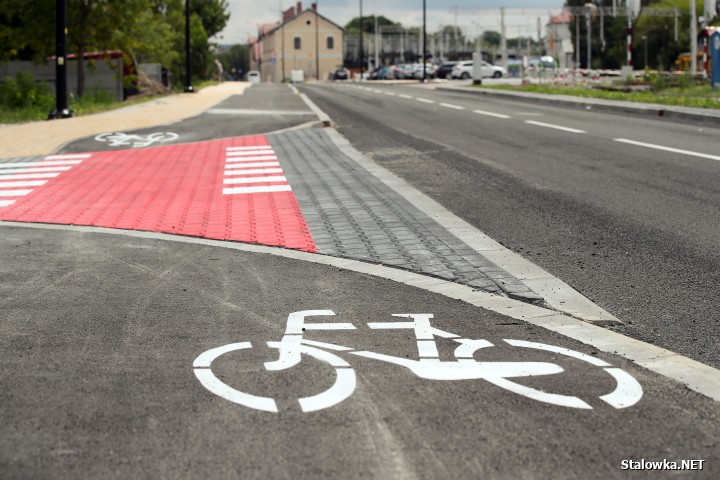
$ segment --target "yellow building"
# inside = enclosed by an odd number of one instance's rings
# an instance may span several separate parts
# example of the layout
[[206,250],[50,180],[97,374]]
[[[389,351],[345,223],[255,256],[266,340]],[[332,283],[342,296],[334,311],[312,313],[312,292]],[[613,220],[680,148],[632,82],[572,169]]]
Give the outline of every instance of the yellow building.
[[332,71],[343,64],[344,29],[318,13],[316,3],[310,9],[302,10],[302,3],[298,2],[296,6],[283,12],[283,23],[271,27],[265,26],[260,30],[258,38],[253,46],[253,68],[257,68],[261,74],[262,81],[280,82],[284,79],[289,81],[293,70],[302,71],[305,79],[327,79]]

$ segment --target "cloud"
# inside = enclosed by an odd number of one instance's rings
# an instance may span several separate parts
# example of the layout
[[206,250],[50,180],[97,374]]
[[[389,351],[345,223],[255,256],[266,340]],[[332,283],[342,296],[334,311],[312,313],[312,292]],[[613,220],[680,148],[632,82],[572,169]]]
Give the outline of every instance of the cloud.
[[[429,30],[435,30],[441,25],[454,25],[457,18],[457,25],[472,35],[479,29],[500,31],[500,7],[505,7],[508,36],[513,37],[519,35],[537,35],[536,20],[540,16],[542,25],[547,22],[549,10],[556,14],[561,10],[564,0],[493,0],[482,2],[482,6],[475,0],[434,0],[427,3],[427,24]],[[223,44],[245,43],[248,36],[256,33],[258,24],[273,23],[279,21],[281,8],[285,10],[296,3],[285,0],[277,1],[237,0],[228,0],[231,16],[227,26],[217,40]],[[407,26],[418,26],[422,24],[422,0],[394,0],[390,2],[378,0],[363,0],[363,15],[378,14]],[[318,0],[319,12],[339,25],[344,26],[353,18],[359,16],[359,0]],[[304,1],[303,8],[309,8],[312,2]]]

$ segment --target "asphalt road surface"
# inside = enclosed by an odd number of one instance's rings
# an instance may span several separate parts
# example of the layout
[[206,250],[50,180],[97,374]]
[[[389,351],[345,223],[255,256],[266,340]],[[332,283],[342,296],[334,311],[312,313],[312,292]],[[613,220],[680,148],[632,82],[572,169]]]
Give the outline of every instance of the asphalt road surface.
[[[720,403],[613,353],[533,324],[516,311],[533,308],[554,319],[554,312],[418,274],[445,294],[399,282],[411,272],[376,265],[316,254],[312,248],[257,239],[259,230],[288,242],[294,229],[307,235],[302,212],[289,192],[226,193],[225,181],[255,162],[240,157],[264,143],[263,158],[274,152],[298,195],[321,198],[329,230],[343,230],[343,207],[356,225],[363,223],[363,212],[345,208],[345,189],[388,208],[389,196],[370,195],[351,185],[335,150],[325,147],[315,156],[308,132],[254,137],[236,137],[296,127],[316,120],[301,99],[284,86],[258,85],[197,117],[149,131],[126,132],[130,143],[157,131],[178,133],[166,148],[134,151],[90,138],[63,148],[64,153],[93,150],[67,167],[33,167],[34,158],[5,169],[68,168],[56,179],[22,196],[8,210],[37,216],[10,219],[40,224],[0,224],[0,478],[261,478],[498,478],[675,478],[677,471],[629,471],[643,462],[675,462],[694,478],[720,478]],[[707,134],[687,126],[632,120],[620,138],[624,118],[468,97],[409,87],[380,87],[382,94],[345,85],[303,87],[358,148],[482,230],[577,287],[627,323],[620,331],[714,365],[718,317],[713,310],[717,241],[711,233],[717,224],[717,161],[669,154],[612,140],[625,138],[712,153]],[[449,289],[464,289],[502,305],[491,310],[449,297]],[[337,201],[325,198],[318,184],[336,177]],[[343,164],[358,180],[370,173],[346,158]],[[525,119],[588,132],[582,133],[525,123]],[[335,155],[334,175],[318,167]],[[248,243],[276,244],[287,249],[253,246]],[[125,221],[92,223],[87,218]]]
[[[3,478],[552,478],[628,478],[622,460],[706,460],[702,471],[691,472],[698,478],[718,478],[718,403],[630,363],[540,328],[425,291],[362,274],[269,255],[148,238],[82,232],[6,227],[0,239],[3,285],[0,348],[3,352],[0,397],[0,469]],[[369,323],[408,321],[391,314],[433,314],[432,327],[467,338],[491,342],[475,353],[475,361],[543,363],[544,375],[512,379],[522,386],[580,398],[594,409],[547,404],[480,379],[447,381],[419,378],[411,369],[375,358],[350,354],[351,349],[391,356],[398,362],[417,360],[419,351],[413,329],[376,330]],[[346,346],[349,351],[315,348],[345,362],[341,367],[304,353],[299,366],[278,371],[267,370],[262,363],[278,360],[277,347],[267,348],[265,342],[282,340],[290,313],[309,310],[331,310],[336,316],[314,314],[305,319],[304,339]],[[605,369],[563,354],[507,345],[506,338],[573,349],[628,373],[642,385],[643,399],[629,408],[616,408],[598,398],[614,390],[615,382]],[[318,398],[299,403],[330,388],[341,372],[355,376],[356,389],[326,409]],[[273,399],[278,412],[228,401],[228,390]],[[216,348],[246,342],[251,344],[216,357],[210,369],[197,357]],[[456,341],[437,336],[436,343],[440,360],[452,362]],[[223,383],[217,392],[204,387],[199,380],[210,371]],[[312,324],[353,324],[354,330],[313,330]],[[546,370],[547,366],[559,365],[566,371]],[[654,472],[656,478],[673,472]]]
[[657,149],[663,147],[716,156],[719,129],[665,121],[570,109],[435,90],[426,87],[337,84],[301,87],[304,92],[328,115],[355,147],[496,240],[543,267],[625,322],[620,332],[715,366],[720,366],[720,315],[716,309],[720,279],[720,157],[711,158]]

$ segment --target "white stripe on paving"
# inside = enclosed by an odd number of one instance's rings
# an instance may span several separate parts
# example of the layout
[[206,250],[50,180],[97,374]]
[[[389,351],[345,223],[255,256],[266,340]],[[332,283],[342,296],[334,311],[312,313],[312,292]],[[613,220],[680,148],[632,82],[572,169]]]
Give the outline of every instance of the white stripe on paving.
[[382,92],[386,95],[391,96],[395,96],[396,94],[392,92]]
[[527,120],[523,123],[538,126],[555,129],[572,133],[586,133],[585,131],[551,124],[533,121]]
[[229,170],[225,170],[224,176],[234,176],[254,174],[266,174],[283,173],[283,170],[280,168],[265,168],[265,169]]
[[435,102],[435,101],[423,98],[418,97],[416,100],[421,102],[426,103],[434,104]]
[[268,145],[266,146],[249,146],[227,147],[226,150],[228,151],[235,151],[256,150],[272,150],[272,146]]
[[29,181],[20,181],[0,182],[0,188],[13,188],[32,187],[41,186],[48,182],[45,180],[31,180]]
[[225,162],[238,162],[259,161],[264,161],[277,160],[277,156],[273,155],[264,155],[260,156],[240,157],[227,157]]
[[464,107],[451,104],[444,103],[440,103],[440,107],[441,106],[448,108],[460,110],[464,110],[466,108]]
[[507,119],[511,118],[510,116],[486,111],[478,110],[474,110],[474,113],[503,119]]
[[52,155],[44,157],[46,161],[47,160],[51,160],[74,159],[85,159],[89,158],[93,154],[62,154],[58,155]]
[[29,167],[37,167],[58,166],[77,165],[83,162],[80,160],[69,160],[63,161],[57,160],[59,161],[45,161],[31,162],[9,163],[0,163],[0,169],[8,168]]
[[14,200],[0,200],[0,207],[6,207],[11,205],[16,201]]
[[68,171],[73,167],[66,167],[58,166],[56,167],[47,167],[25,168],[9,169],[3,170],[0,166],[0,175],[11,174],[24,173],[47,172],[57,172]]
[[402,94],[397,95],[401,98],[406,99],[413,99],[413,97],[409,95],[403,94]]
[[245,187],[223,188],[223,194],[227,195],[240,194],[267,193],[280,192],[287,191],[291,191],[290,185],[273,185],[269,186]]
[[720,161],[720,156],[713,155],[696,152],[680,149],[670,147],[666,147],[657,145],[640,142],[622,138],[615,138],[614,141],[649,148],[675,153],[683,154],[697,157]]
[[256,150],[234,151],[230,151],[226,152],[226,156],[231,156],[235,157],[240,156],[265,155],[272,155],[275,153],[271,150],[267,150],[263,149],[264,150]]
[[0,190],[0,197],[6,197],[23,196],[28,194],[33,191],[31,190],[33,189],[24,189],[20,190]]
[[37,173],[33,174],[8,174],[0,176],[0,181],[13,180],[24,180],[33,179],[52,178],[57,177],[60,173]]
[[240,184],[259,183],[272,182],[270,183],[283,182],[287,182],[286,176],[281,175],[279,176],[250,177],[234,178],[228,178],[224,179],[224,184]]
[[277,162],[253,162],[249,163],[238,163],[226,164],[225,169],[240,169],[253,168],[274,167],[278,167],[281,165]]
[[292,116],[311,115],[314,113],[309,111],[285,110],[273,110],[251,109],[237,109],[215,108],[204,111],[209,114],[227,115],[250,116],[273,115]]

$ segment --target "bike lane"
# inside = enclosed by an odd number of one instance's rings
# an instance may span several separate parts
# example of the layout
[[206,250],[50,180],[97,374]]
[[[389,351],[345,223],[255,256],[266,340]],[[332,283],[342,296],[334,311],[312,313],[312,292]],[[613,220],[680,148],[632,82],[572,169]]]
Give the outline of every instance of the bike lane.
[[[694,472],[698,478],[716,478],[718,471],[718,429],[720,413],[717,403],[621,358],[508,316],[416,287],[341,268],[347,260],[328,258],[328,266],[301,261],[317,255],[270,248],[138,232],[59,226],[4,226],[0,242],[3,281],[2,364],[0,467],[6,477],[63,478],[155,478],[159,477],[258,478],[519,478],[626,478],[622,460],[705,460],[704,470]],[[278,355],[277,343],[300,333],[306,343],[299,365],[269,370],[266,365],[289,366],[293,362]],[[258,409],[257,404],[235,403],[230,391],[273,400],[278,412]],[[587,404],[556,404],[527,394],[528,390],[580,399]],[[433,329],[386,328],[413,319],[408,313],[427,320]],[[409,367],[438,360],[452,367],[453,375]],[[618,377],[607,368],[622,370],[641,386],[641,399],[630,381],[617,393]],[[509,379],[526,390],[509,387],[489,374],[496,365],[499,361]],[[288,330],[288,315],[308,310],[325,311],[312,315]],[[207,351],[237,343],[249,345],[209,359]],[[339,382],[345,386],[328,403],[317,397]],[[457,338],[444,338],[446,332],[477,342],[463,353]],[[223,388],[209,390],[202,378],[210,370]],[[531,348],[536,344],[572,349],[573,354]],[[468,364],[486,378],[467,378]],[[348,372],[353,372],[355,388],[348,392]],[[668,476],[673,472],[654,472],[653,479]],[[607,402],[613,391],[618,402]]]

